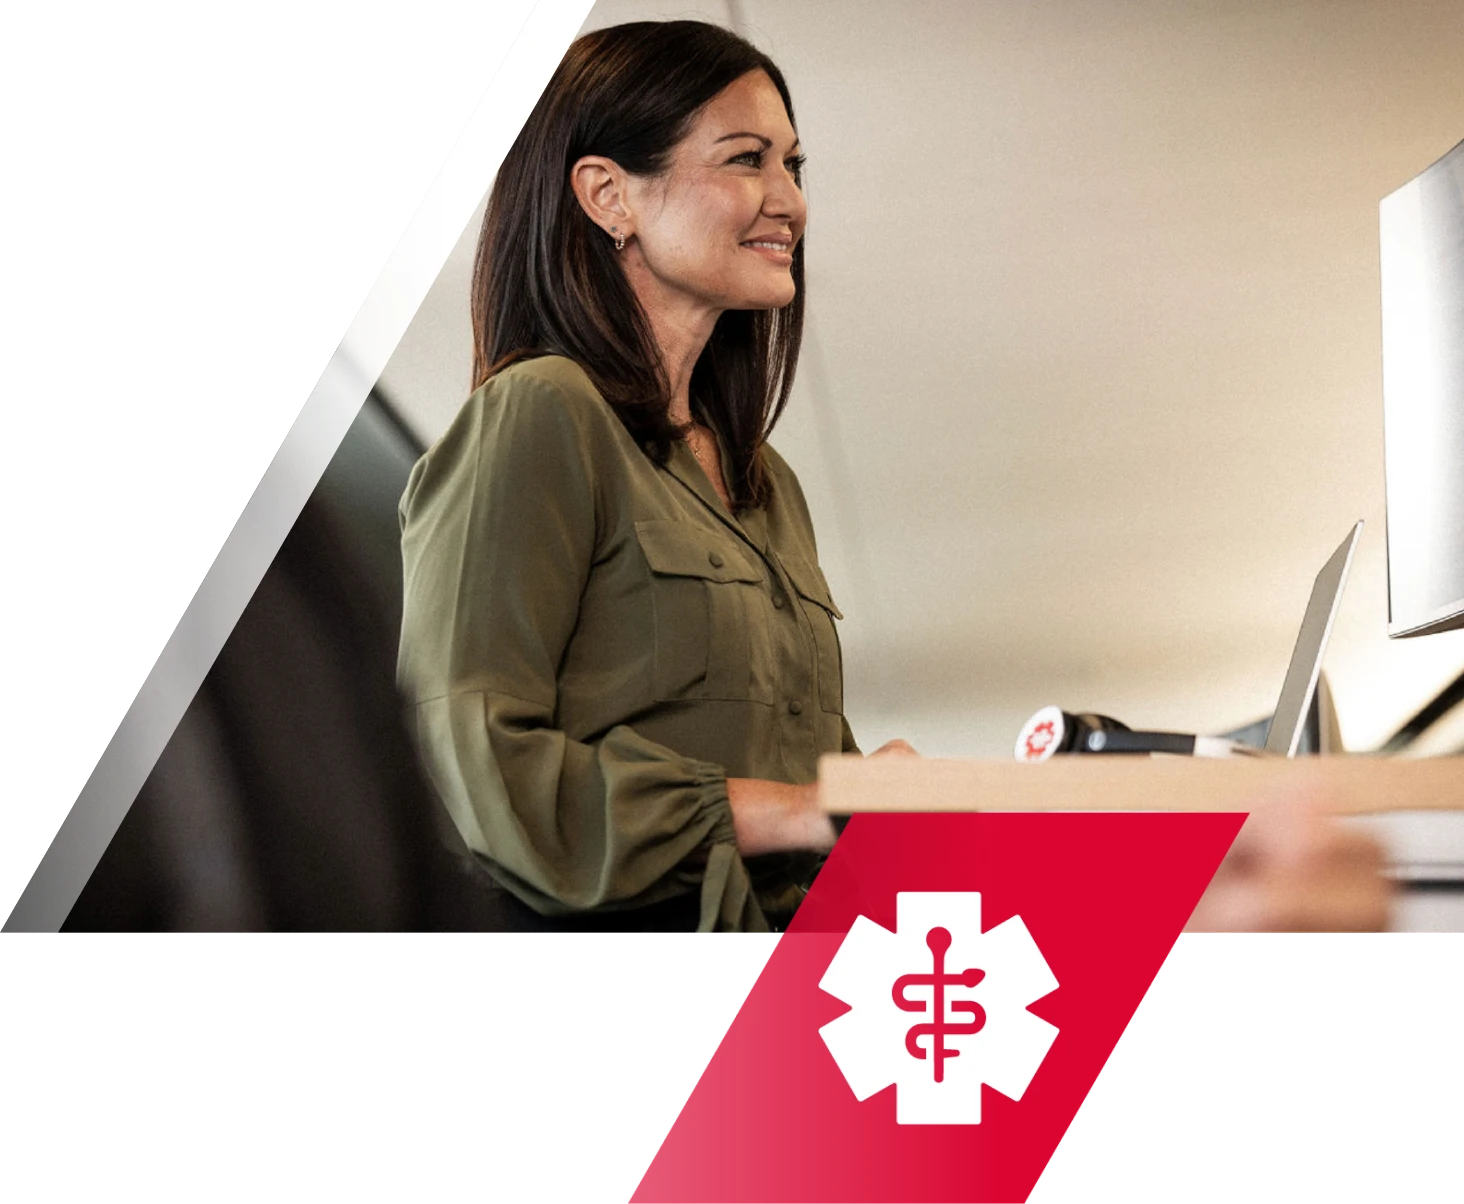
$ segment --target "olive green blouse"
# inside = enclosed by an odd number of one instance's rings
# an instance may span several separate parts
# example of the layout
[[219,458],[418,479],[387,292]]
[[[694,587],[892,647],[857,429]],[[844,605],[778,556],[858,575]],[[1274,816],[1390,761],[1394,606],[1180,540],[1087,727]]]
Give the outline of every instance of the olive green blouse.
[[750,777],[799,784],[814,780],[820,754],[856,750],[844,718],[838,613],[818,565],[810,516],[796,477],[779,455],[765,449],[772,498],[766,508],[729,514],[687,446],[679,442],[664,469],[642,452],[577,363],[547,355],[507,367],[472,395],[442,438],[416,463],[401,503],[405,589],[398,677],[427,772],[468,846],[503,886],[544,916],[639,908],[698,890],[701,930],[759,930],[786,922],[820,863],[813,853],[742,859],[736,849],[725,778]]

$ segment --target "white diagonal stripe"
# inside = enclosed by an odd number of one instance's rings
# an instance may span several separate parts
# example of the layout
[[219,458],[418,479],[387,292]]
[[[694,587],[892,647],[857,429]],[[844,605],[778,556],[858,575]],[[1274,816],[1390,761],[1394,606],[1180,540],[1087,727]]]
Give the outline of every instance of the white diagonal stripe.
[[538,0],[512,38],[422,192],[331,354],[230,532],[120,720],[4,921],[3,932],[57,933],[207,674],[356,416],[483,196],[551,75],[593,7],[593,0]]

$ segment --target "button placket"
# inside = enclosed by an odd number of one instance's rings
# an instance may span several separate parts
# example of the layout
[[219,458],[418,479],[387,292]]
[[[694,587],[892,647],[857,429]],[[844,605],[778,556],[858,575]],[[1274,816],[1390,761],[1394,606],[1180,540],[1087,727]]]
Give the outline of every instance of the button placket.
[[797,616],[799,630],[809,649],[808,680],[788,692],[785,697],[797,696],[806,703],[811,699],[826,713],[839,714],[842,710],[842,654],[834,621],[839,616],[815,563],[799,559],[791,567],[779,561],[780,576],[788,583],[787,601],[789,613]]
[[797,743],[801,740],[807,719],[802,718],[816,684],[816,652],[807,620],[798,606],[793,605],[792,583],[780,563],[770,556],[772,606],[776,612],[775,623],[787,650],[782,662],[783,670],[780,674],[779,689],[784,700],[782,708],[784,715],[799,722],[784,722],[784,739]]

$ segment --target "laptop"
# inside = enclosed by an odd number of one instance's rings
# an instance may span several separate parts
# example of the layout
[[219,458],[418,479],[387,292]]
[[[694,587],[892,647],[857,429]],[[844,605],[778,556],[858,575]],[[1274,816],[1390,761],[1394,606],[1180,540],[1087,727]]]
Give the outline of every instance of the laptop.
[[1296,754],[1316,690],[1322,662],[1363,525],[1359,520],[1326,562],[1316,577],[1264,745],[1265,753],[1290,757]]
[[[1044,706],[1031,717],[1019,732],[1014,751],[1017,761],[1041,762],[1060,752],[1181,755],[1205,757],[1257,756],[1296,756],[1320,677],[1320,669],[1363,524],[1358,520],[1316,576],[1277,704],[1262,749],[1230,738],[1166,732],[1134,731],[1101,716],[1072,716],[1055,706]],[[1103,721],[1101,729],[1092,727],[1093,720]]]

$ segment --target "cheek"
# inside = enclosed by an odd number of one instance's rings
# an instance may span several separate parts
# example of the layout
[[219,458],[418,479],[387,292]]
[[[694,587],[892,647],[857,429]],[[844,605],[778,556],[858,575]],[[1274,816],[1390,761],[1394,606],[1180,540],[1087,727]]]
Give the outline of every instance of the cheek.
[[668,269],[691,276],[722,277],[741,268],[739,243],[743,234],[756,221],[757,207],[749,204],[741,197],[724,191],[704,190],[673,211],[663,211],[663,219],[655,233],[655,249]]
[[735,189],[704,189],[686,206],[683,225],[690,237],[695,238],[706,253],[729,253],[736,248],[743,234],[756,219],[757,208]]

